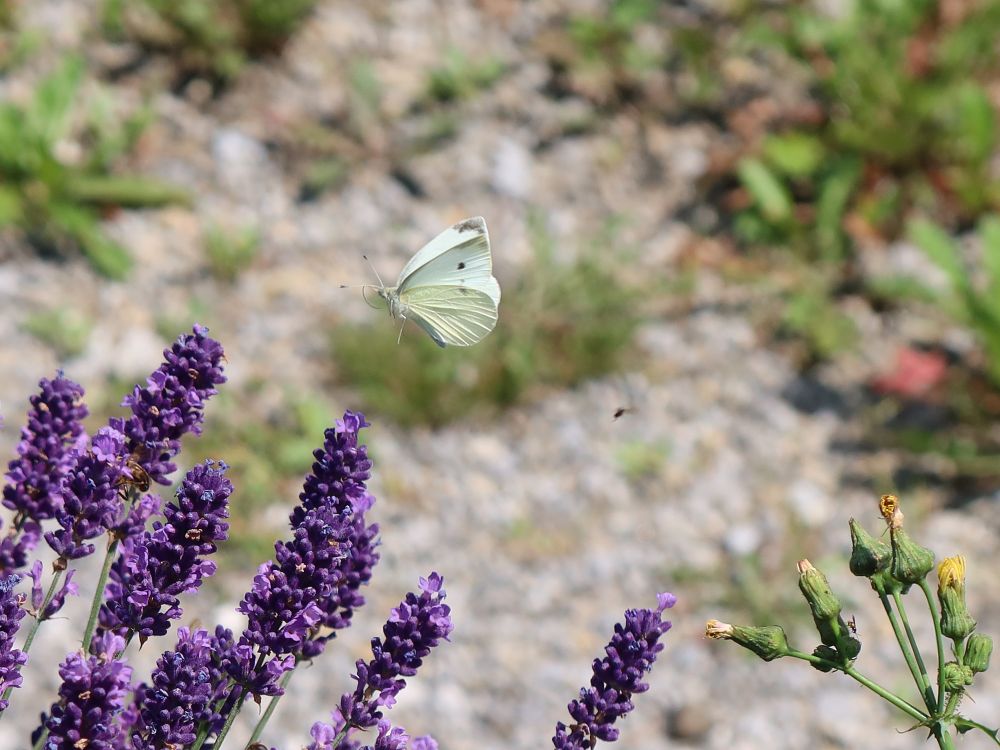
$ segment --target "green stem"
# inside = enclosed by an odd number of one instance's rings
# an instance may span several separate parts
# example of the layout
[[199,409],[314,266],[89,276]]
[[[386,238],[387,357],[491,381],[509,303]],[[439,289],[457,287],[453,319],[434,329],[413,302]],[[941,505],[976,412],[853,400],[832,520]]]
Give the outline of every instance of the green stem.
[[946,716],[951,716],[957,708],[963,694],[960,692],[949,694],[948,702],[943,715]]
[[913,718],[923,723],[928,719],[928,715],[912,704],[866,677],[853,667],[847,667],[812,654],[791,649],[787,655],[807,661],[814,664],[842,672],[851,677]]
[[[191,750],[199,750],[207,739],[210,732],[210,722],[204,721],[201,725]],[[227,687],[223,694],[223,697],[216,702],[213,707],[213,712],[219,712],[224,706],[229,694],[234,686],[234,682],[229,679]]]
[[940,617],[936,602],[929,584],[925,579],[920,581],[920,586],[925,595],[932,618],[935,633],[938,662],[938,689],[937,712],[939,716],[943,715],[945,704],[944,675],[945,657],[945,649]]
[[280,686],[282,690],[281,694],[273,696],[270,701],[266,710],[258,721],[247,744],[251,745],[258,740],[263,731],[275,710],[279,701],[286,689],[295,670],[294,669],[286,672],[281,679]]
[[919,669],[898,619],[891,605],[887,596],[883,591],[879,591],[879,596],[891,625],[902,653],[916,685],[921,692],[928,710],[933,710],[933,704],[927,704],[927,695],[922,686]]
[[900,595],[894,591],[892,595],[914,657],[918,668],[918,686],[923,694],[928,710],[932,715],[937,712],[937,702],[927,671],[910,625]]
[[[44,598],[43,603],[37,612],[33,623],[28,633],[24,644],[21,649],[22,653],[26,654],[28,653],[40,627],[41,623],[45,621],[44,613],[51,602],[54,596],[65,569],[57,570],[56,569],[53,578]],[[9,686],[3,691],[2,700],[9,701],[11,694],[13,690],[13,686]]]
[[81,643],[81,647],[85,653],[89,652],[90,644],[97,623],[99,611],[104,599],[104,594],[111,567],[115,559],[119,543],[119,539],[114,539],[108,547],[99,579],[96,586],[88,620]]
[[225,738],[240,712],[246,696],[245,691],[235,703],[217,737],[213,747],[217,749],[222,747]]

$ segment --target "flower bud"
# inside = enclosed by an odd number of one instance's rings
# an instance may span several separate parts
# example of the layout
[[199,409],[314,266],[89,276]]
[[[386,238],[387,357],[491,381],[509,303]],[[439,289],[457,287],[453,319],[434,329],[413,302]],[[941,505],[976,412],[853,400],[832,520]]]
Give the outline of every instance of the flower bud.
[[941,631],[947,637],[956,641],[961,641],[972,633],[976,626],[976,622],[968,612],[966,605],[965,588],[965,579],[966,565],[964,555],[943,559],[938,568],[938,596],[941,606]]
[[934,567],[934,556],[932,551],[922,547],[911,540],[903,528],[891,528],[890,532],[893,554],[892,563],[890,568],[893,578],[905,584],[916,584],[923,580]]
[[952,661],[945,664],[943,672],[944,676],[943,682],[945,691],[949,693],[954,693],[963,692],[967,686],[971,685],[973,681],[973,673],[971,669],[956,662]]
[[850,570],[855,576],[868,577],[889,567],[892,559],[892,551],[889,544],[870,535],[853,517],[849,522],[852,541],[852,554],[850,560]]
[[746,627],[733,625],[715,620],[709,620],[706,624],[706,636],[713,639],[727,639],[733,641],[756,654],[765,661],[770,661],[787,655],[790,650],[783,629],[777,626]]
[[891,596],[897,593],[902,594],[906,594],[910,588],[910,584],[905,584],[892,577],[890,569],[886,569],[875,574],[869,578],[872,587],[880,596],[883,595]]
[[797,565],[800,574],[799,586],[812,611],[814,620],[819,621],[831,620],[838,617],[842,608],[839,601],[832,591],[824,574],[813,566],[808,560],[803,559]]
[[827,673],[833,670],[833,664],[838,664],[841,660],[839,654],[836,649],[825,645],[820,645],[813,651],[813,655],[821,658],[832,664],[819,664],[811,662],[811,666],[821,672]]
[[990,659],[993,647],[993,642],[989,635],[974,633],[969,638],[967,643],[963,661],[965,665],[969,667],[973,673],[978,673],[986,671],[989,667]]

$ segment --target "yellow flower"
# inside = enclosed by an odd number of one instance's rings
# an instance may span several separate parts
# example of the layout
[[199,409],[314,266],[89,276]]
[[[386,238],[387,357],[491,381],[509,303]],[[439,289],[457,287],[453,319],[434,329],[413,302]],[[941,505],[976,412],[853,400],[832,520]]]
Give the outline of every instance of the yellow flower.
[[946,558],[940,563],[938,568],[939,590],[950,589],[958,591],[964,591],[966,572],[966,561],[964,556],[959,555],[952,557]]

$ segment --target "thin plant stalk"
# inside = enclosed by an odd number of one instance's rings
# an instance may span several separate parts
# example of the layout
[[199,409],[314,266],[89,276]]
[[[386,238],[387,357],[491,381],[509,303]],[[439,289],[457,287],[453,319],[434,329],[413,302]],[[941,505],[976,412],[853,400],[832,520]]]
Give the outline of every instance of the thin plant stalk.
[[886,594],[880,591],[879,596],[891,625],[900,648],[908,667],[926,705],[928,711],[933,711],[936,704],[932,700],[928,687],[922,678],[918,664],[910,647],[910,643],[907,639],[897,616]]
[[814,664],[838,670],[848,675],[916,720],[923,722],[927,720],[928,716],[918,708],[865,676],[852,667],[844,667],[836,662],[832,662],[816,655],[792,649],[787,655],[804,660]]
[[[54,596],[65,569],[56,570],[41,606],[28,633],[24,644],[21,649],[22,653],[27,654],[30,650],[32,644],[36,636],[41,623],[45,620],[44,613]],[[1,698],[5,701],[9,700],[13,689],[13,685],[6,687]]]
[[934,627],[935,633],[938,662],[938,690],[937,711],[939,715],[943,715],[945,704],[944,673],[945,659],[945,648],[938,609],[931,589],[925,578],[920,582],[920,586],[926,598]]
[[86,627],[81,642],[82,649],[87,653],[98,619],[99,612],[104,600],[104,594],[111,567],[115,559],[119,545],[119,539],[114,539],[108,547],[100,575],[96,586]]
[[258,740],[275,710],[280,699],[286,690],[293,674],[295,670],[290,670],[281,677],[280,685],[283,693],[273,696],[263,714],[258,721],[248,742],[249,746]]
[[897,610],[915,659],[919,669],[920,678],[919,687],[924,694],[925,700],[931,713],[935,713],[937,709],[937,699],[931,686],[930,679],[917,644],[912,630],[909,624],[904,605],[898,592],[894,592],[892,596]]

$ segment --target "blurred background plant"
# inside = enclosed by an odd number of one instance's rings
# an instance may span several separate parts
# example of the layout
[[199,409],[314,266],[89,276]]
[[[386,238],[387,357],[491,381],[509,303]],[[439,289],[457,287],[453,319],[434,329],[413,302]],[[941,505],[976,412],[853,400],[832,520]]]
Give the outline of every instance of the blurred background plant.
[[140,0],[136,3],[125,0],[105,0],[102,9],[104,32],[112,40],[132,40],[148,53],[167,55],[176,69],[175,85],[181,85],[196,77],[205,78],[216,87],[224,85],[233,79],[251,59],[280,52],[294,32],[313,10],[317,0],[213,0],[206,2],[199,0]]
[[123,206],[137,208],[188,202],[188,195],[184,190],[155,179],[112,173],[113,163],[134,146],[149,117],[145,111],[123,119],[113,114],[107,95],[97,94],[89,99],[89,110],[77,129],[77,141],[68,140],[76,122],[76,104],[84,67],[79,59],[68,59],[38,84],[30,101],[22,105],[7,102],[0,104],[0,227],[17,227],[41,253],[60,255],[80,250],[98,272],[111,278],[123,279],[132,264],[127,250],[105,234],[100,225],[102,214]]

